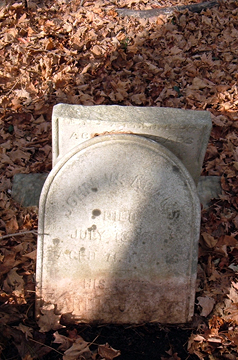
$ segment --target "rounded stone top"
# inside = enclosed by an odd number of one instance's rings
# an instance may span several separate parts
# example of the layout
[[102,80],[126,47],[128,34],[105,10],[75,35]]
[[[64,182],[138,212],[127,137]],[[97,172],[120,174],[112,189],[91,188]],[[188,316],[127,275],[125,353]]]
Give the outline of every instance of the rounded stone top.
[[[106,158],[112,160],[120,162],[128,162],[129,152],[132,156],[132,152],[136,147],[138,152],[137,160],[139,167],[146,165],[143,161],[142,151],[150,157],[155,155],[159,158],[164,158],[171,165],[177,165],[183,175],[194,189],[194,183],[188,171],[179,159],[169,150],[164,146],[157,142],[139,135],[123,134],[117,133],[119,134],[99,135],[78,145],[68,152],[53,169],[50,174],[47,183],[53,178],[58,171],[62,169],[68,160],[74,162],[77,157],[85,158],[88,163],[89,159],[89,154],[96,151],[97,155],[95,160],[104,157],[106,152]],[[125,157],[119,159],[115,151],[115,146],[119,146],[125,150],[124,153]]]
[[[40,215],[39,224],[42,228],[40,232],[44,233],[44,227],[46,223],[53,224],[63,217],[63,227],[65,232],[70,231],[74,220],[86,225],[86,227],[94,229],[95,223],[105,221],[100,225],[105,226],[105,222],[110,221],[107,225],[112,231],[116,231],[120,228],[116,213],[122,211],[122,213],[129,211],[133,214],[137,230],[144,226],[154,232],[161,232],[163,226],[158,219],[163,219],[164,223],[168,221],[180,227],[181,235],[184,222],[191,221],[197,224],[194,228],[199,228],[200,216],[200,206],[195,185],[191,176],[180,160],[164,146],[150,139],[135,135],[123,134],[115,134],[95,137],[75,147],[57,163],[49,175],[43,188],[40,200]],[[104,212],[113,213],[110,220]],[[52,214],[46,217],[45,213]],[[189,224],[187,230],[191,229]]]

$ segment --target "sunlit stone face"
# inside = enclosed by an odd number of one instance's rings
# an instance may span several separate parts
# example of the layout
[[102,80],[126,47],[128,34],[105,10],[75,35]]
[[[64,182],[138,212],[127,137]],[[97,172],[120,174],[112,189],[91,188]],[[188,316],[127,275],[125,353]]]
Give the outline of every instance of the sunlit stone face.
[[39,299],[37,313],[52,305],[58,315],[70,314],[72,321],[108,323],[143,323],[147,322],[178,323],[189,321],[193,313],[197,258],[197,250],[200,222],[200,208],[193,179],[179,159],[163,146],[151,140],[139,136],[118,134],[97,137],[75,147],[56,165],[49,176],[43,189],[40,204],[38,248],[37,277],[37,295]]

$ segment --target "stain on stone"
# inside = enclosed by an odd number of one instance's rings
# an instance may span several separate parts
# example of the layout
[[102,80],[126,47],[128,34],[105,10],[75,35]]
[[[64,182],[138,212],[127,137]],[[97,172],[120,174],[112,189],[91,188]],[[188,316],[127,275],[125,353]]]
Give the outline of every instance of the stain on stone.
[[177,166],[173,166],[172,169],[174,172],[180,172],[179,168]]
[[96,217],[101,215],[101,210],[97,209],[94,209],[92,212],[92,219],[95,219]]
[[92,215],[95,216],[100,216],[101,214],[101,210],[97,209],[95,209],[92,211]]
[[94,231],[98,228],[97,227],[96,225],[92,225],[89,229],[88,227],[88,231]]
[[92,188],[90,189],[94,192],[97,192],[99,190],[96,188]]
[[54,245],[58,245],[60,241],[58,238],[54,238],[53,241],[53,243]]

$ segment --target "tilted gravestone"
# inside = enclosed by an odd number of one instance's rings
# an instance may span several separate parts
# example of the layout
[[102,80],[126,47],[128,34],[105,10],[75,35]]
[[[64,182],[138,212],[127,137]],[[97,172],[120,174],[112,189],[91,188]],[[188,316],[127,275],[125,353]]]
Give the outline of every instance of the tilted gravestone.
[[71,149],[75,146],[85,141],[98,135],[114,133],[129,133],[144,136],[156,141],[163,145],[173,152],[183,163],[190,173],[196,184],[200,175],[202,164],[210,134],[211,126],[210,114],[206,111],[197,111],[168,108],[148,107],[145,108],[141,107],[108,106],[104,105],[96,106],[88,106],[59,104],[54,107],[52,119],[53,153],[53,166]]
[[[40,201],[37,270],[37,317],[54,310],[57,319],[61,316],[69,316],[72,322],[131,323],[159,322],[164,323],[181,323],[189,321],[193,314],[195,290],[198,242],[200,225],[200,205],[196,192],[194,180],[182,162],[166,147],[147,137],[129,134],[119,134],[103,135],[96,131],[100,135],[84,142],[79,142],[67,154],[62,143],[58,141],[55,165],[44,185]],[[207,140],[210,130],[210,119],[208,113],[202,112],[203,131]],[[111,106],[104,107],[110,119]],[[137,107],[134,114],[131,119],[136,123]],[[91,119],[94,111],[96,107],[91,107]],[[200,134],[202,126],[198,124],[198,134]],[[183,126],[183,119],[179,116],[178,120]],[[142,119],[143,107],[138,114]],[[145,117],[149,116],[147,112],[149,108],[145,108]],[[198,172],[195,165],[194,176]],[[153,107],[152,116],[156,113]],[[192,142],[197,143],[196,137]],[[77,108],[71,106],[72,111]]]

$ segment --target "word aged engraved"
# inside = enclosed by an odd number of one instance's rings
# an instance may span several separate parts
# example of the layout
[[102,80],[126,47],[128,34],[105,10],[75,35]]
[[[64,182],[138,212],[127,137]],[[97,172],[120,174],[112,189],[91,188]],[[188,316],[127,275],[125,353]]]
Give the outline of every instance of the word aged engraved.
[[64,249],[60,247],[56,246],[49,246],[48,251],[48,261],[52,260],[55,261],[59,261],[63,259],[76,260],[77,262],[81,262],[95,260],[96,258],[96,251],[92,251],[87,249],[83,246],[78,249],[77,248],[73,249]]
[[91,135],[87,132],[80,133],[74,132],[69,136],[70,139],[74,139],[78,140],[80,138],[84,140],[90,139]]

